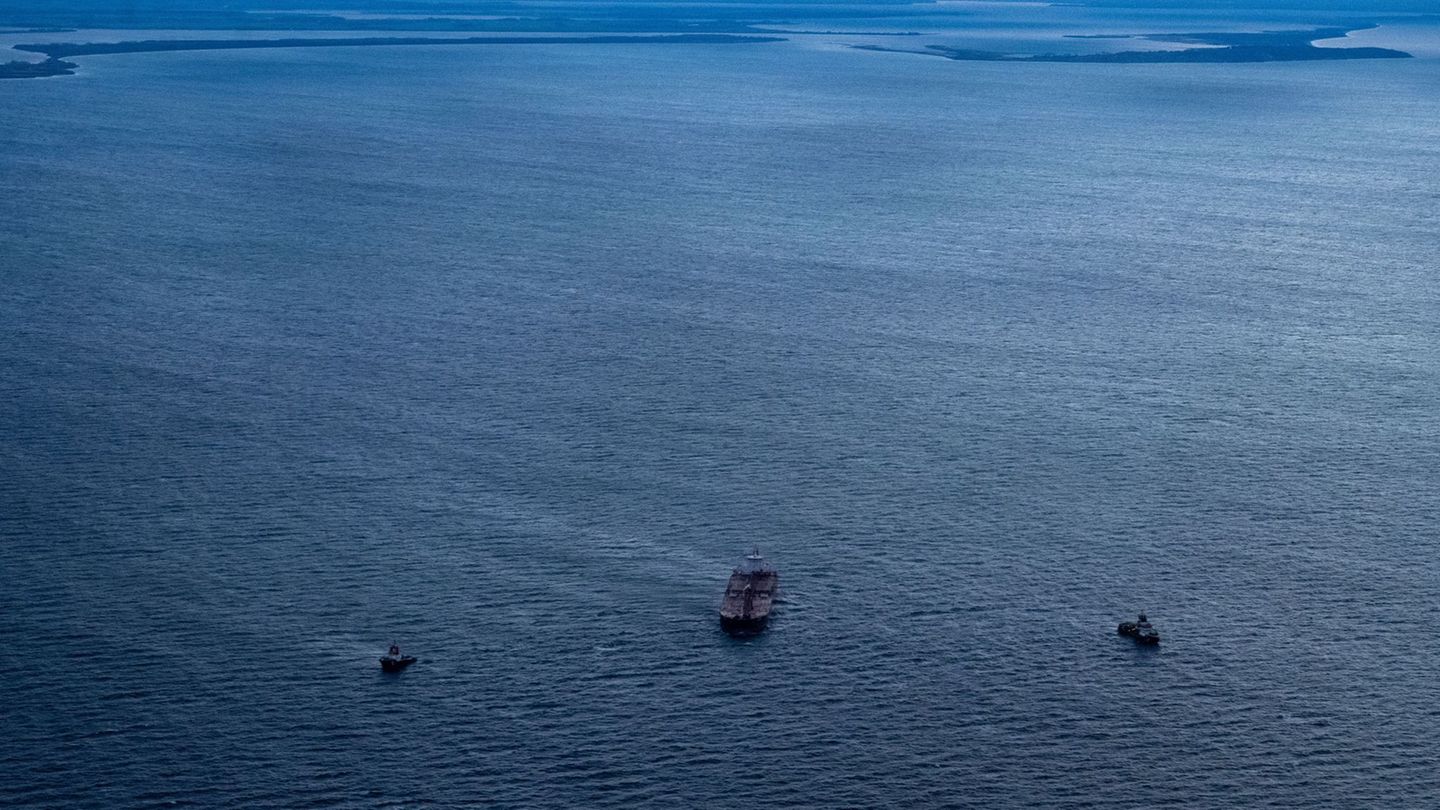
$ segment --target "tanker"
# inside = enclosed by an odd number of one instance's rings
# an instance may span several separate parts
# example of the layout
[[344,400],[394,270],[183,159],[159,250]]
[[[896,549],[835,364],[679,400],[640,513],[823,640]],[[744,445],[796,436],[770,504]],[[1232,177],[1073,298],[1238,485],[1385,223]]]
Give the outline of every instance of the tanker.
[[758,633],[764,629],[768,621],[778,589],[778,571],[767,562],[756,548],[735,567],[729,579],[720,609],[721,628],[733,635],[748,635]]

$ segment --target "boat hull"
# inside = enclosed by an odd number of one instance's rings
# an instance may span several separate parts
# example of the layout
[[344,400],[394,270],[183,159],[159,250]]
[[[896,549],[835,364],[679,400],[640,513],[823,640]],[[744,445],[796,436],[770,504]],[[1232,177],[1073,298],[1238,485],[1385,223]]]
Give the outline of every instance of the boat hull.
[[417,659],[412,656],[406,656],[399,658],[380,658],[380,664],[384,672],[399,672],[415,662]]
[[1117,629],[1118,634],[1124,636],[1131,638],[1138,644],[1149,645],[1158,645],[1160,641],[1159,635],[1155,633],[1142,633],[1136,623],[1130,622],[1124,622],[1119,625]]
[[758,634],[765,630],[769,619],[768,615],[757,617],[733,617],[722,615],[719,620],[723,630],[733,636],[745,636]]
[[778,589],[778,573],[771,568],[763,568],[751,571],[738,569],[730,576],[719,611],[722,628],[733,635],[750,635],[764,630],[770,616]]

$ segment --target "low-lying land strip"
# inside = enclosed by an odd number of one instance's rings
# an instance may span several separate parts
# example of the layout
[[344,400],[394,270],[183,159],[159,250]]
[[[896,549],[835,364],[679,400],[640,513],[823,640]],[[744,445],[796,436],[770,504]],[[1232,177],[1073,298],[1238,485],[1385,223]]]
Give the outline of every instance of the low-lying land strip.
[[409,37],[297,38],[265,40],[256,39],[184,40],[151,40],[98,43],[56,43],[15,45],[14,50],[38,53],[48,56],[44,62],[16,61],[0,65],[0,78],[28,78],[74,74],[78,66],[66,58],[127,53],[315,47],[397,46],[426,45],[545,45],[578,44],[738,44],[785,41],[783,37],[718,34],[633,35],[613,35],[539,37],[535,36]]
[[1398,58],[1411,58],[1411,53],[1379,47],[1321,48],[1314,45],[1314,41],[1343,37],[1351,31],[1374,27],[1367,24],[1352,27],[1326,28],[1298,31],[1271,31],[1255,33],[1206,33],[1131,35],[1085,35],[1072,38],[1099,39],[1143,39],[1205,46],[1178,50],[1131,51],[1079,54],[1016,54],[933,45],[922,51],[870,45],[853,45],[856,49],[929,55],[961,61],[1080,63],[1224,63]]

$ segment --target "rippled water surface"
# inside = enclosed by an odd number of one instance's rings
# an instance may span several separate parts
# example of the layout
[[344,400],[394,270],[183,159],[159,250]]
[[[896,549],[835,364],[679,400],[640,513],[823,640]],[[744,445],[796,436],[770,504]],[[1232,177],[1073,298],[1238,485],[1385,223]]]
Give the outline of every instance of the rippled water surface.
[[[1188,66],[995,65],[851,51],[814,39],[779,46],[347,49],[87,57],[79,77],[0,84],[0,624],[4,637],[0,802],[9,806],[975,807],[1010,808],[1434,807],[1440,804],[1437,586],[1440,353],[1438,61]],[[778,564],[786,599],[767,635],[739,642],[720,633],[715,610],[731,564],[754,543]],[[1166,636],[1161,650],[1139,650],[1113,627],[1144,608]],[[381,675],[375,659],[394,638],[422,660],[399,678]]]

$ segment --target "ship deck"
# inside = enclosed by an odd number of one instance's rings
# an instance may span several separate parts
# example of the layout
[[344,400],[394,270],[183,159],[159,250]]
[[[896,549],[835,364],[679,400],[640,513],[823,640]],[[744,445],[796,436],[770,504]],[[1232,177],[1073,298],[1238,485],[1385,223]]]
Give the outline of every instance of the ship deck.
[[748,574],[738,572],[731,574],[720,610],[722,617],[739,619],[758,618],[767,615],[771,609],[778,585],[778,574],[772,570]]

